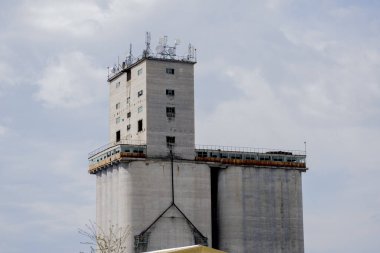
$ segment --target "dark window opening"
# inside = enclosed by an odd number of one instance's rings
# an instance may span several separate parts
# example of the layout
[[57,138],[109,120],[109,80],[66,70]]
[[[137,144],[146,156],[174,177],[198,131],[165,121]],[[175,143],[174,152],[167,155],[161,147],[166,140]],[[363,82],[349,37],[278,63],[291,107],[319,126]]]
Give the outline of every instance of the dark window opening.
[[208,156],[207,152],[198,151],[197,154],[198,157],[208,157]]
[[131,116],[131,112],[128,112],[127,114],[127,118],[130,118]]
[[141,91],[138,91],[138,97],[139,97],[143,95],[143,90],[139,90]]
[[127,71],[127,81],[131,80],[131,71],[129,68]]
[[143,120],[139,120],[138,123],[138,132],[141,132],[143,129]]
[[116,142],[119,142],[121,138],[120,135],[121,137],[120,132],[120,130],[116,132]]
[[219,168],[215,167],[212,167],[210,171],[211,191],[211,217],[212,237],[212,248],[219,249],[219,234],[220,236],[219,227],[218,206],[218,192],[219,172]]
[[175,137],[173,136],[166,136],[167,147],[168,146],[173,146],[175,143]]
[[267,161],[271,160],[270,157],[271,156],[260,156],[259,160],[262,160]]
[[127,126],[127,130],[130,130],[131,126],[129,123]]
[[175,107],[166,107],[166,114],[168,118],[174,118],[175,116]]
[[174,96],[175,95],[175,91],[171,89],[166,89],[166,95],[170,96]]
[[174,68],[166,68],[166,73],[169,74],[174,75]]

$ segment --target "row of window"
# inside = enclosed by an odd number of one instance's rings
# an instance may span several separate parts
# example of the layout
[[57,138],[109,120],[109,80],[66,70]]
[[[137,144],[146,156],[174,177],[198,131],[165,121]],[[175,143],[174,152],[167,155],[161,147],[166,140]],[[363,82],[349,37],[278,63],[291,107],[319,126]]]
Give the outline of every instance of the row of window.
[[[166,116],[169,118],[174,118],[175,116],[175,107],[166,107]],[[138,113],[141,113],[143,110],[143,106],[139,106],[141,107],[138,107]],[[120,123],[120,117],[117,117],[116,120],[116,124]],[[131,116],[131,112],[128,112],[127,114],[127,118],[130,118]]]
[[[170,96],[174,96],[175,95],[175,91],[172,89],[166,89],[166,95]],[[141,91],[138,91],[137,96],[139,97],[143,95],[143,90],[139,90]],[[120,109],[120,102],[116,103],[116,110],[119,109]],[[130,101],[130,97],[127,97],[127,103],[131,102]]]
[[[175,118],[175,107],[166,107],[166,115],[169,119],[174,118]],[[143,111],[143,107],[141,106],[139,107],[138,108],[138,113],[141,113]],[[120,117],[117,117],[116,120],[116,124],[119,124],[121,120]],[[131,116],[131,112],[128,112],[127,114],[127,118],[130,118]]]
[[[166,73],[172,75],[176,74],[175,73],[175,69],[173,68],[166,68]],[[131,69],[127,70],[127,81],[131,80],[131,72],[130,70]],[[139,76],[143,74],[143,70],[141,67],[139,70],[138,68],[137,75]],[[120,87],[120,82],[117,82],[116,84],[116,88]]]

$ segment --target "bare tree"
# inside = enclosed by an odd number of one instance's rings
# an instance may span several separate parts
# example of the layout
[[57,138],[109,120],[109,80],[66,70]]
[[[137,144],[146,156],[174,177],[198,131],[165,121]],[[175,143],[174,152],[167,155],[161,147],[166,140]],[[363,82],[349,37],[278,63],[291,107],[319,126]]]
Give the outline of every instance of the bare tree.
[[79,229],[78,232],[82,235],[86,237],[90,241],[82,242],[80,243],[90,245],[91,253],[126,253],[126,244],[127,240],[131,233],[130,227],[120,227],[116,225],[110,225],[108,229],[104,230],[98,225],[94,222],[90,221],[89,224],[85,224],[85,229]]

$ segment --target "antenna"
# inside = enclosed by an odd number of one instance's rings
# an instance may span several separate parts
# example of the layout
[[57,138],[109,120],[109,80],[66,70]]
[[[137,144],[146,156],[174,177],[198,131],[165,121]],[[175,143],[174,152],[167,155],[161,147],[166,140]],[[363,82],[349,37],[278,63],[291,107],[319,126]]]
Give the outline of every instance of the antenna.
[[158,45],[156,48],[156,53],[158,54],[162,54],[164,51],[164,47],[162,45]]
[[189,42],[188,50],[188,54],[187,58],[188,60],[192,60],[196,61],[196,50],[192,44],[190,43]]
[[130,47],[129,54],[126,58],[125,62],[127,66],[132,64],[134,59],[132,52],[132,44],[130,44]]
[[167,41],[168,43],[168,35],[167,37],[166,35],[160,38],[159,39],[159,43],[157,47],[156,46],[156,51],[159,56],[160,54],[162,58],[165,59],[168,57],[172,59],[174,59],[176,55],[176,49],[177,45],[180,45],[180,40],[178,39],[175,40],[174,45],[175,46],[168,46]]
[[112,69],[111,68],[111,73],[115,74],[117,70],[117,67],[115,63]]
[[307,150],[307,142],[305,140],[304,143],[305,154],[306,156]]
[[145,40],[146,48],[143,54],[146,56],[149,56],[151,53],[150,45],[151,41],[151,36],[150,32],[146,32],[146,36]]

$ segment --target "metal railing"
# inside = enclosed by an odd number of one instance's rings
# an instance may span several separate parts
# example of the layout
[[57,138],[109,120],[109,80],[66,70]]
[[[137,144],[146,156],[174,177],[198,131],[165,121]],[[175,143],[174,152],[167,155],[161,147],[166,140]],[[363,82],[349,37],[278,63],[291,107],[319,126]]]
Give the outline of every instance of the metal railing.
[[138,140],[128,140],[124,139],[117,142],[111,142],[100,147],[92,151],[88,154],[88,158],[90,158],[112,147],[119,145],[145,145],[146,141]]
[[268,154],[272,153],[274,154],[282,152],[283,153],[290,153],[294,155],[306,156],[306,151],[298,150],[290,150],[276,149],[262,148],[242,147],[229,146],[215,145],[210,145],[196,144],[196,151],[207,150],[221,151],[230,152],[252,153]]

